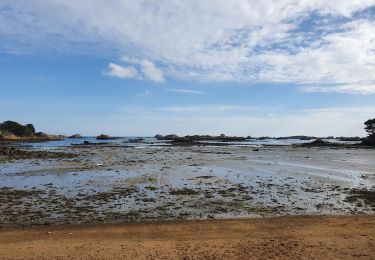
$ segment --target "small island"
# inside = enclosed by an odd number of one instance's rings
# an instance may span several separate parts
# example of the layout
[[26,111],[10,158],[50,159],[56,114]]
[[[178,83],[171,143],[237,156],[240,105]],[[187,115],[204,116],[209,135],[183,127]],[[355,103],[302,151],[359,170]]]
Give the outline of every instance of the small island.
[[32,124],[21,125],[20,123],[13,121],[6,121],[0,124],[0,141],[8,141],[13,142],[11,141],[34,142],[46,141],[63,140],[66,136],[58,135],[52,135],[41,132],[36,132],[34,125]]

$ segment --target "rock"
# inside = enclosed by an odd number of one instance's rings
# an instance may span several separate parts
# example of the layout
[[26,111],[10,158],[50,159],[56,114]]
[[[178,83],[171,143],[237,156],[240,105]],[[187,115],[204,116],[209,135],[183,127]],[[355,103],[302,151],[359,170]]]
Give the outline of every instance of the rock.
[[221,136],[200,135],[186,136],[184,137],[192,141],[218,141],[222,142],[239,141],[244,141],[247,139],[244,137],[230,136],[226,136],[223,134],[219,135]]
[[140,143],[144,141],[144,138],[138,137],[140,138],[129,139],[128,142],[131,143]]
[[155,138],[159,140],[163,140],[164,136],[160,134],[156,134],[155,137]]
[[309,143],[305,143],[300,146],[334,146],[338,144],[336,144],[330,143],[323,140],[319,138],[314,141]]
[[171,143],[171,144],[176,145],[184,146],[193,145],[199,144],[199,143],[188,138],[184,137],[178,137],[174,139],[173,139]]
[[107,140],[116,139],[113,137],[111,137],[107,135],[103,134],[100,135],[95,138],[98,140]]
[[37,159],[44,158],[72,158],[77,156],[73,154],[62,153],[58,152],[35,151],[32,151],[22,150],[18,148],[14,147],[4,146],[0,146],[0,155],[5,156],[9,159],[26,159],[39,158]]
[[48,138],[48,134],[41,132],[37,132],[35,135],[36,137],[47,138]]
[[11,141],[35,142],[50,141],[57,140],[61,140],[65,138],[63,136],[49,135],[42,132],[35,132],[35,128],[32,124],[28,124],[24,126],[16,122],[12,121],[6,121],[0,124],[0,140]]
[[171,135],[167,135],[163,137],[163,140],[173,140],[177,138],[178,138],[180,137],[174,134],[169,134]]
[[75,134],[71,136],[68,138],[79,139],[83,137],[79,134]]
[[158,134],[154,136],[159,140],[168,140],[175,141],[181,143],[185,142],[185,143],[189,142],[208,141],[218,141],[222,142],[237,141],[244,141],[248,138],[245,137],[229,136],[224,135],[226,134],[221,134],[220,136],[202,135],[189,135],[182,137],[180,137],[174,134],[163,136],[159,134]]
[[32,124],[28,124],[24,126],[16,122],[12,121],[6,121],[1,124],[0,125],[0,129],[8,132],[20,137],[30,137],[34,135],[35,133],[35,129],[33,125]]
[[227,136],[223,138],[218,139],[225,142],[241,141],[246,141],[246,138],[244,137],[233,136],[231,137]]
[[0,140],[13,141],[18,140],[21,138],[5,130],[0,130]]

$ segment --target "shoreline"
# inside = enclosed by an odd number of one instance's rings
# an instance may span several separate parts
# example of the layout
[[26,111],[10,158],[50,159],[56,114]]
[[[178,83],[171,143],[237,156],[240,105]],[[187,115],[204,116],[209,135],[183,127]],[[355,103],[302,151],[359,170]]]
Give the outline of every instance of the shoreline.
[[170,258],[177,259],[216,258],[239,259],[263,259],[267,258],[288,259],[333,259],[341,257],[345,259],[369,259],[375,257],[375,215],[359,215],[357,216],[289,216],[260,218],[200,220],[188,220],[152,223],[137,223],[94,225],[54,226],[32,227],[8,230],[0,230],[0,259],[47,259],[51,258],[66,259],[131,259]]
[[139,226],[165,225],[186,224],[210,222],[254,221],[285,219],[294,219],[337,218],[375,218],[375,213],[362,214],[355,214],[345,213],[341,214],[333,213],[331,214],[301,214],[289,215],[291,214],[281,215],[247,216],[243,216],[220,218],[204,218],[206,219],[192,218],[179,219],[173,218],[169,219],[131,220],[107,222],[99,222],[95,221],[89,222],[76,222],[78,223],[70,222],[59,222],[44,224],[29,224],[0,226],[0,232],[13,232],[25,230],[49,230],[79,229],[103,227],[119,227],[124,226],[128,227]]

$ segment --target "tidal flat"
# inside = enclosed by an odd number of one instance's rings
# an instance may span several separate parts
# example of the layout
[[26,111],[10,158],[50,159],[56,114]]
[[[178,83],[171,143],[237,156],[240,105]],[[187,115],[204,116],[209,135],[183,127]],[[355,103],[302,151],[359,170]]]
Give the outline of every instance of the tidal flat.
[[310,147],[275,145],[267,145],[258,147],[234,145],[176,146],[170,145],[134,146],[104,145],[80,145],[54,148],[54,152],[65,153],[73,156],[58,158],[51,157],[30,159],[4,160],[0,161],[0,223],[1,227],[18,226],[67,224],[139,222],[189,219],[211,219],[261,217],[292,215],[346,215],[373,214],[375,210],[375,149],[340,147]]

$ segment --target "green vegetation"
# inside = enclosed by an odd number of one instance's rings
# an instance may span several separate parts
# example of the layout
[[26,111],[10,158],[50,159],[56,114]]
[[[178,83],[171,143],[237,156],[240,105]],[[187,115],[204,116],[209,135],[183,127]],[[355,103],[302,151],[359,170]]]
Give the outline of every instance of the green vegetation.
[[367,138],[364,140],[363,144],[374,146],[375,146],[375,117],[374,119],[370,119],[365,122],[365,130],[368,134]]
[[0,130],[3,131],[7,131],[7,132],[20,137],[30,137],[34,135],[35,133],[35,129],[33,125],[31,124],[29,124],[25,125],[25,126],[13,121],[6,121],[1,124],[0,125]]
[[29,124],[23,125],[17,122],[8,120],[2,123],[0,123],[0,140],[3,141],[36,141],[36,140],[40,141],[59,140],[65,137],[62,136],[48,135],[48,134],[41,132],[36,132],[35,128],[33,124]]

